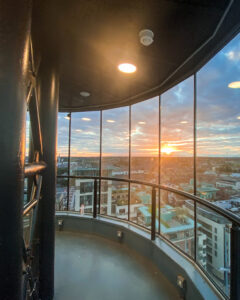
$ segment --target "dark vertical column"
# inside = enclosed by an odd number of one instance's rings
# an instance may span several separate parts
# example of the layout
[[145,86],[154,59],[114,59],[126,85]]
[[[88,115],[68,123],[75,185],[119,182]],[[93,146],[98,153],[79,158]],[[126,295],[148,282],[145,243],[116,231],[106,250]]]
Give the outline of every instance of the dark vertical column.
[[[240,299],[240,281],[239,277],[240,271],[240,258],[239,254],[240,244],[240,228],[238,225],[234,224],[232,225],[231,234],[231,277],[230,294],[230,298],[231,300],[235,300]],[[228,274],[225,275],[228,276]]]
[[0,193],[1,197],[0,202],[0,299],[21,299],[22,259],[22,219],[23,197],[24,167],[25,145],[26,97],[27,88],[26,84],[28,64],[28,58],[31,9],[30,2],[22,0],[16,1],[11,0],[7,1],[0,1],[0,138],[0,164],[1,168],[0,177]]
[[52,64],[53,58],[45,59],[43,57],[38,76],[38,89],[39,109],[41,125],[43,146],[43,159],[47,164],[47,168],[43,174],[42,195],[39,205],[39,211],[40,221],[38,226],[40,242],[40,264],[39,269],[40,293],[40,297],[42,300],[53,299],[54,291],[54,256],[55,228],[54,224],[55,210],[56,178],[56,157],[57,135],[57,118],[58,108],[59,86],[59,79],[57,69]]

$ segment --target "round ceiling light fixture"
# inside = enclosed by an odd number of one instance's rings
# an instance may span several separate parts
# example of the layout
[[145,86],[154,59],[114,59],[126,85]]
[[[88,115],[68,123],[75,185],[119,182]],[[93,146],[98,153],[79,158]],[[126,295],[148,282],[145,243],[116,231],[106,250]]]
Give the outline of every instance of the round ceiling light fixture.
[[86,91],[81,91],[80,94],[82,97],[89,97],[90,95],[90,93]]
[[231,88],[240,88],[240,81],[237,81],[229,83],[228,87]]
[[118,65],[118,70],[124,73],[129,73],[127,74],[133,73],[137,70],[136,66],[130,63],[122,63]]
[[154,34],[151,30],[147,29],[144,29],[139,32],[140,43],[145,46],[150,46],[153,42]]

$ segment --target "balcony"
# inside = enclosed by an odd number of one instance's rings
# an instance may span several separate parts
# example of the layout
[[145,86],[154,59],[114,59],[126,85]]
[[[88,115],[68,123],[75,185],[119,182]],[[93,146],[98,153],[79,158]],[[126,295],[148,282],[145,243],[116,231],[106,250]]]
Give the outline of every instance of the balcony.
[[[134,225],[111,218],[99,217],[95,219],[88,215],[84,216],[71,212],[56,212],[56,259],[55,270],[56,274],[55,281],[56,292],[55,296],[57,300],[63,299],[67,295],[71,295],[72,299],[78,299],[79,295],[85,295],[84,299],[94,299],[95,294],[100,299],[123,299],[173,299],[179,299],[184,296],[188,299],[218,299],[222,296],[209,286],[207,277],[202,276],[201,272],[197,271],[192,263],[178,251],[174,250],[171,245],[158,237],[152,242],[150,233]],[[188,289],[184,290],[177,286],[177,279],[179,275],[183,276]],[[91,280],[92,289],[87,284]]]
[[62,300],[69,299],[76,300],[80,298],[87,300],[97,299],[101,300],[124,299],[128,300],[135,299],[143,300],[148,299],[154,300],[161,299],[165,300],[172,299],[180,299],[179,291],[160,272],[159,269],[146,259],[135,251],[129,249],[121,243],[98,236],[80,233],[64,231],[56,232],[55,277],[55,300]]

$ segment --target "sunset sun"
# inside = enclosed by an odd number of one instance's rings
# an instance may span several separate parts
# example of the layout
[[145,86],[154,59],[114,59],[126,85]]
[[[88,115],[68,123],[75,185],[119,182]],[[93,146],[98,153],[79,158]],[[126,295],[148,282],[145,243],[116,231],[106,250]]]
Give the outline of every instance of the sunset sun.
[[161,152],[166,154],[169,155],[173,152],[174,152],[174,149],[168,146],[164,146],[161,150]]

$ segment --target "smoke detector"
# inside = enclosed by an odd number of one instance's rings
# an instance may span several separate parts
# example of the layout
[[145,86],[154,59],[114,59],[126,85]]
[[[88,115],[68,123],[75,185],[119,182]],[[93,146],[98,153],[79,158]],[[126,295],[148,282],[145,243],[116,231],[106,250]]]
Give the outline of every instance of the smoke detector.
[[151,30],[147,29],[146,29],[139,31],[140,42],[142,45],[147,46],[151,45],[153,42],[154,34]]

